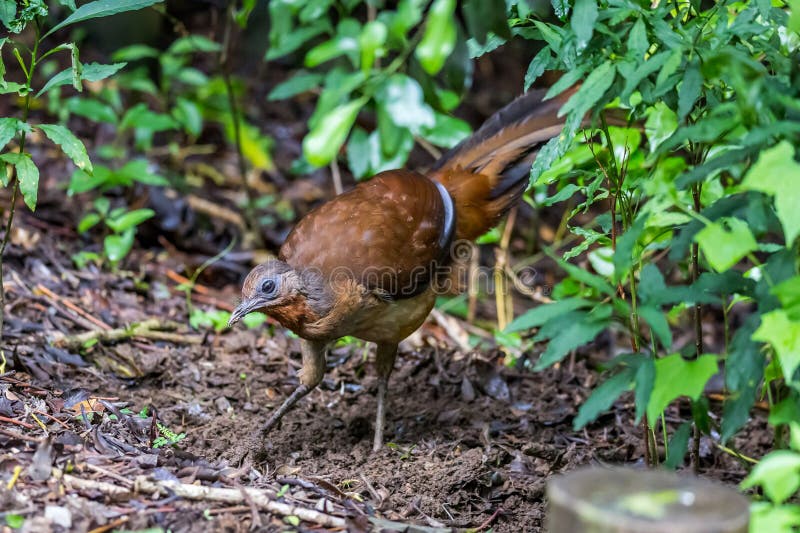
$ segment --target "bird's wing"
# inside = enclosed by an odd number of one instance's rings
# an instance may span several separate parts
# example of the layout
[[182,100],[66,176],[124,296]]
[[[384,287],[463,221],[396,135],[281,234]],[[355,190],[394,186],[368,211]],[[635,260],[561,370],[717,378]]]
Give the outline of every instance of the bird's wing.
[[403,170],[394,170],[381,173],[312,211],[295,226],[280,251],[280,258],[296,269],[316,269],[324,276],[334,279],[354,279],[379,294],[391,298],[411,297],[423,291],[430,283],[436,266],[447,254],[453,234],[455,215],[450,197],[441,185],[417,173]]

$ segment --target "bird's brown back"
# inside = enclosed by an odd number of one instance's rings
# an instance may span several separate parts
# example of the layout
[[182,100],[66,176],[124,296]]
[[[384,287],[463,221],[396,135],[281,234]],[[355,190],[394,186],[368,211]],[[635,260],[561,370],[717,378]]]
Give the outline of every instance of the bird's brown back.
[[323,276],[333,279],[342,276],[359,281],[368,288],[392,297],[406,297],[416,295],[428,285],[432,277],[434,264],[441,259],[449,243],[442,239],[446,218],[445,203],[435,182],[418,173],[405,170],[393,170],[378,174],[370,180],[318,207],[299,222],[287,238],[279,253],[280,259],[297,269],[317,269]]

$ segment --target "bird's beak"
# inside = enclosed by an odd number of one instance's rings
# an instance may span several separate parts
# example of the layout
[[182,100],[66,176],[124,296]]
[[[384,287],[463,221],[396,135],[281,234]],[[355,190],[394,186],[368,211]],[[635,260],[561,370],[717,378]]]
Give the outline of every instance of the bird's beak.
[[252,301],[244,300],[235,308],[231,314],[228,324],[229,328],[238,322],[246,315],[253,310],[252,307]]

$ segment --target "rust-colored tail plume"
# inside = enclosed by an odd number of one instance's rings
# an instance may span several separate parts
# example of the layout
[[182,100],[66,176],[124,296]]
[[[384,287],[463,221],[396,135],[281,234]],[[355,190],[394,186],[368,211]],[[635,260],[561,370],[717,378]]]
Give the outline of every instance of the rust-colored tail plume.
[[558,135],[564,124],[564,119],[557,116],[558,111],[574,91],[567,91],[558,97],[543,102],[544,90],[533,90],[521,96],[495,114],[471,136],[445,154],[436,163],[431,170],[431,177],[444,185],[453,198],[456,209],[456,238],[473,240],[495,226],[503,215],[513,206],[527,188],[530,164],[541,144]]

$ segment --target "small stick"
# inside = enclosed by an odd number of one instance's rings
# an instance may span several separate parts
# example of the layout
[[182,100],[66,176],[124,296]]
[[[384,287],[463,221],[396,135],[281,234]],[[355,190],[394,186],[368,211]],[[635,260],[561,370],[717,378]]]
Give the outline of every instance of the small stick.
[[171,269],[166,269],[166,276],[177,283],[192,287],[192,290],[200,294],[209,295],[211,291],[209,288],[204,286],[197,283],[193,283],[190,279],[178,273]]
[[111,326],[88,313],[69,300],[54,293],[42,284],[37,284],[34,292],[38,292],[68,308],[90,322],[104,330],[112,330]]
[[151,481],[143,476],[138,476],[135,480],[133,490],[110,483],[84,479],[65,473],[62,478],[66,485],[75,490],[97,490],[109,496],[120,497],[134,497],[137,493],[154,494],[170,492],[181,498],[198,501],[211,501],[240,504],[245,502],[244,491],[257,508],[282,516],[296,516],[302,520],[328,527],[346,528],[346,523],[344,518],[321,513],[314,510],[277,502],[270,498],[275,496],[269,492],[252,488],[223,488],[184,484],[173,481]]
[[489,527],[492,522],[503,512],[502,508],[498,507],[490,517],[478,527],[475,531],[481,531],[486,528]]
[[334,186],[335,193],[337,196],[343,193],[343,187],[341,179],[341,175],[337,160],[334,158],[331,163],[330,167]]
[[35,427],[34,425],[21,421],[3,416],[0,416],[0,422],[5,422],[15,424],[24,427],[28,429],[34,429]]
[[175,330],[179,327],[177,323],[154,318],[132,324],[128,327],[104,331],[96,330],[75,335],[58,337],[53,341],[53,345],[74,348],[80,347],[93,340],[109,342],[113,342],[135,337],[171,342],[178,344],[190,344],[197,345],[202,344],[202,338],[198,335],[172,333],[168,330]]

